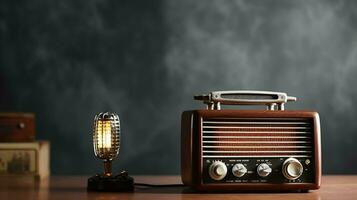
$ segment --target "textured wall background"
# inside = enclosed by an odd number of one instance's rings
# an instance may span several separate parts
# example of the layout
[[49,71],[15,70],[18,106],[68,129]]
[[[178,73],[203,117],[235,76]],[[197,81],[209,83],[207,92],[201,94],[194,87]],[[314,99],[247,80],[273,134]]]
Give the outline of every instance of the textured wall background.
[[101,162],[94,158],[91,142],[91,128],[94,114],[107,110],[116,112],[120,115],[122,124],[122,146],[119,161],[115,162],[115,169],[127,169],[133,174],[156,174],[179,173],[180,114],[184,110],[203,107],[199,103],[193,102],[192,95],[214,90],[249,89],[285,91],[299,98],[299,102],[289,105],[287,109],[314,109],[320,113],[322,122],[323,161],[324,173],[357,173],[356,141],[357,137],[357,108],[354,104],[357,100],[357,2],[352,0],[340,1],[286,1],[282,0],[258,1],[188,1],[94,1],[46,1],[42,0],[26,1],[11,1],[1,0],[0,5],[0,40],[1,44],[0,61],[0,111],[21,111],[36,112],[38,139],[49,139],[52,144],[52,173],[57,174],[92,174],[101,170]]

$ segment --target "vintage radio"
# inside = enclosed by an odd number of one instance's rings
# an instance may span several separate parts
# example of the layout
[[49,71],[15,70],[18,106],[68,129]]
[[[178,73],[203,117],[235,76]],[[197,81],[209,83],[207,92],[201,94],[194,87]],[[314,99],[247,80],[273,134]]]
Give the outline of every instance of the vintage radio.
[[[310,111],[284,111],[284,104],[290,101],[296,101],[296,97],[289,97],[286,93],[257,91],[215,91],[205,95],[195,96],[195,100],[200,100],[207,105],[207,109],[187,111],[182,113],[181,148],[181,170],[183,183],[201,191],[222,191],[229,190],[233,191],[244,190],[290,190],[305,191],[319,188],[321,181],[321,158],[320,135],[320,123],[318,113]],[[221,104],[230,105],[262,105],[267,106],[268,110],[221,110]]]

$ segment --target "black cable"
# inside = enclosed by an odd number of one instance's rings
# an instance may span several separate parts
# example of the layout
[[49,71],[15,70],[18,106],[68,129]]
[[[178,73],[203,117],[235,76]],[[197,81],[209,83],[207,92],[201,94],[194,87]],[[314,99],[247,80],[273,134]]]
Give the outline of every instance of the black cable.
[[135,186],[150,187],[182,187],[186,185],[183,184],[155,184],[139,183],[134,183]]

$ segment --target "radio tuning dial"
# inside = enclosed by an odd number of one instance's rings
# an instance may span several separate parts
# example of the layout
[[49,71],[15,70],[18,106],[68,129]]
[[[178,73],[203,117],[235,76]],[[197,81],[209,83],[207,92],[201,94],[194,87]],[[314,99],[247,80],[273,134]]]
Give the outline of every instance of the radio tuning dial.
[[227,172],[227,168],[224,162],[218,161],[216,161],[212,163],[209,168],[209,174],[212,179],[217,180],[221,180],[226,176]]
[[245,175],[247,173],[247,169],[243,164],[239,163],[237,164],[235,164],[232,169],[232,171],[233,175],[237,177],[241,177]]
[[271,167],[267,164],[265,163],[260,164],[257,168],[257,172],[260,177],[267,177],[272,171]]
[[284,161],[282,170],[283,174],[286,178],[290,180],[294,180],[298,178],[302,175],[303,171],[303,167],[302,165],[297,159],[293,158],[289,158]]

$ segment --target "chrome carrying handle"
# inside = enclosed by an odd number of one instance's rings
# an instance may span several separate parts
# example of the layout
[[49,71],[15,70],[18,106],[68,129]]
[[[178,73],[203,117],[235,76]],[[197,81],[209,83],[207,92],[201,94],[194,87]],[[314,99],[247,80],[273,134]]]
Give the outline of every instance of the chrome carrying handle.
[[[207,109],[212,110],[220,110],[220,104],[229,105],[266,105],[268,110],[284,110],[284,104],[290,101],[296,101],[296,97],[289,96],[285,93],[280,92],[264,91],[239,90],[238,90],[236,91],[213,91],[208,94],[194,96],[194,99],[197,100],[203,101],[204,104],[207,104]],[[277,109],[274,108],[277,107]]]

